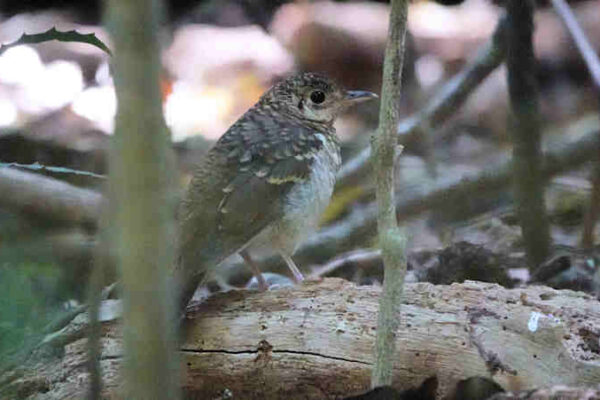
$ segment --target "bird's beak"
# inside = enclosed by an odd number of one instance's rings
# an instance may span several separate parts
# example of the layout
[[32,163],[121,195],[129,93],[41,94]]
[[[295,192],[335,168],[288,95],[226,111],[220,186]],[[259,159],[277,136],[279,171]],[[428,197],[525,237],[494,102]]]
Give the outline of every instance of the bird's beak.
[[358,90],[354,91],[346,91],[345,102],[348,105],[350,105],[369,100],[374,99],[379,97],[376,94],[368,91],[361,91]]

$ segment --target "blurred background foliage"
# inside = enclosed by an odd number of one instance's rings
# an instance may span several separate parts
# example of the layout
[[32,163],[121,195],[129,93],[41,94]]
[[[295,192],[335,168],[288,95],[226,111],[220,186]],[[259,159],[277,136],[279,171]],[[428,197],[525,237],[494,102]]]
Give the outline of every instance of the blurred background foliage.
[[[0,282],[0,354],[8,356],[17,352],[28,341],[37,337],[44,326],[60,315],[70,304],[69,299],[78,298],[83,294],[74,286],[68,283],[68,268],[64,269],[65,264],[57,259],[47,239],[45,229],[31,226],[23,218],[4,212],[0,212]],[[5,362],[10,357],[2,358]]]

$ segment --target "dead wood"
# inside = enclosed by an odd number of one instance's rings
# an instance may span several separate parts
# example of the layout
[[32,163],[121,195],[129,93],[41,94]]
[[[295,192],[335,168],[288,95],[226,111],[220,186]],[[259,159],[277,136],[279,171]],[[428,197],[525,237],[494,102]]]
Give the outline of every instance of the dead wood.
[[67,224],[81,224],[85,226],[96,226],[102,199],[102,195],[96,191],[80,188],[56,179],[8,168],[0,168],[0,207],[9,210],[23,214],[33,218],[40,218]]
[[[334,399],[362,392],[369,388],[373,356],[379,288],[354,285],[343,280],[330,278],[319,283],[309,282],[299,287],[264,292],[236,291],[215,295],[204,303],[189,309],[181,355],[184,374],[182,385],[190,398],[214,399],[229,390],[238,399]],[[450,393],[458,381],[473,376],[490,376],[506,390],[521,390],[554,385],[590,386],[600,381],[600,303],[584,293],[565,290],[560,291],[541,286],[508,290],[494,284],[468,282],[438,287],[427,283],[406,284],[402,319],[397,337],[399,353],[393,383],[397,390],[419,385],[425,378],[435,375],[439,378],[439,397]],[[49,399],[82,398],[86,389],[86,339],[77,339],[65,347],[63,358],[39,363],[33,368],[11,371],[0,376],[0,398],[10,392],[29,392],[23,398]],[[105,381],[105,395],[110,398],[120,398],[119,370],[122,356],[122,338],[120,325],[113,320],[103,324],[101,364]],[[86,326],[84,313],[64,329],[71,332]]]

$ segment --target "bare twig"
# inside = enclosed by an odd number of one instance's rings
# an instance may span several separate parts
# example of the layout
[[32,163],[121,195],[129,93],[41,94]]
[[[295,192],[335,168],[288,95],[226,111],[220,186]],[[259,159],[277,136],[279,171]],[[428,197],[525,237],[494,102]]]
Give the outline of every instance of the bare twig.
[[522,231],[525,250],[531,267],[536,267],[548,257],[551,242],[549,226],[544,199],[544,184],[542,176],[541,132],[535,72],[535,61],[532,42],[534,5],[533,0],[509,0],[506,4],[508,22],[506,32],[508,83],[512,110],[514,118],[514,126],[511,130],[513,141],[513,178],[517,213]]
[[70,168],[49,166],[43,165],[37,162],[30,164],[22,164],[12,162],[14,163],[0,163],[0,168],[7,168],[11,167],[34,171],[55,173],[59,174],[74,175],[84,176],[99,179],[106,179],[106,175],[97,174],[92,172],[72,169]]
[[175,334],[175,296],[166,266],[171,265],[174,259],[175,203],[173,199],[174,156],[170,148],[170,139],[163,119],[159,81],[160,69],[159,24],[163,5],[160,0],[131,1],[107,0],[107,24],[114,40],[114,69],[115,87],[119,106],[115,122],[114,150],[111,154],[109,179],[115,203],[114,222],[116,251],[122,277],[125,354],[126,361],[124,367],[126,398],[139,399],[179,399],[180,389]]
[[80,224],[92,227],[96,225],[99,214],[99,209],[102,197],[99,193],[92,190],[83,189],[58,180],[9,168],[0,168],[0,207],[32,217],[37,217],[67,224]]
[[374,171],[376,179],[377,222],[381,249],[384,262],[384,278],[382,294],[380,298],[375,351],[375,359],[371,379],[371,387],[391,385],[396,351],[395,340],[400,318],[400,306],[406,271],[406,242],[404,233],[398,228],[395,209],[394,170],[397,138],[396,129],[398,122],[402,69],[405,45],[406,24],[408,11],[408,0],[392,0],[384,62],[383,81],[378,131],[372,141]]
[[565,24],[584,60],[596,87],[600,90],[600,60],[597,55],[579,24],[578,23],[574,14],[565,0],[551,0],[553,6],[558,14]]
[[341,254],[323,265],[314,267],[309,277],[313,279],[322,277],[330,274],[339,268],[350,263],[360,263],[377,261],[381,261],[381,250],[377,249],[374,250],[361,249]]
[[[72,321],[76,317],[80,314],[88,310],[88,304],[82,304],[60,316],[55,320],[50,322],[49,324],[45,326],[42,332],[47,335],[55,332],[62,329]],[[116,286],[116,282],[100,290],[100,295],[99,297],[100,301],[104,301],[109,297]]]
[[[600,103],[600,60],[589,41],[568,4],[565,0],[552,0],[552,3],[557,13],[563,21],[572,37],[584,60],[594,83],[597,93],[598,100]],[[594,231],[595,225],[600,215],[600,144],[598,150],[598,158],[593,169],[592,176],[592,191],[588,209],[584,222],[582,237],[582,247],[589,249],[593,247],[594,243]]]
[[[412,139],[419,136],[424,129],[435,128],[452,116],[457,109],[461,107],[468,97],[502,62],[505,56],[504,33],[506,20],[503,16],[499,22],[492,37],[481,49],[473,60],[458,74],[445,84],[435,96],[417,113],[399,123],[397,130],[399,144],[405,144]],[[371,156],[371,148],[366,148],[356,156],[344,164],[337,177],[337,187],[346,186],[364,171]]]

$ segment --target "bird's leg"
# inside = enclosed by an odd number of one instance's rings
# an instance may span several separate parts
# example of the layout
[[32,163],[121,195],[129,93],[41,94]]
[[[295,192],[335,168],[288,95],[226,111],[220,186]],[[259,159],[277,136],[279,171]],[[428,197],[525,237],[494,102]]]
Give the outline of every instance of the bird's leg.
[[268,285],[265,280],[260,270],[256,264],[251,257],[248,251],[245,249],[238,254],[243,258],[245,262],[250,268],[253,274],[256,278],[258,283],[258,287],[259,291],[265,291],[268,289]]
[[305,278],[292,259],[289,255],[282,253],[280,253],[282,257],[293,274],[294,280],[297,283],[303,282]]

